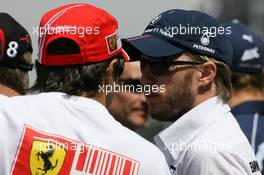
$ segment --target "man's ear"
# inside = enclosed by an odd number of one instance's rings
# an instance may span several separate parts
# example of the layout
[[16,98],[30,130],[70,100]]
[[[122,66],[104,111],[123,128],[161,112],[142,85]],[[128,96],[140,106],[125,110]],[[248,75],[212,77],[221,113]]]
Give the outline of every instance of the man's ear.
[[201,86],[206,86],[213,82],[215,78],[217,70],[217,68],[216,64],[210,61],[207,61],[207,62],[199,66],[199,68],[198,68],[201,74],[200,73],[199,84]]
[[112,84],[115,80],[115,74],[116,70],[115,69],[117,65],[117,59],[115,59],[111,61],[106,71],[106,83],[108,84]]

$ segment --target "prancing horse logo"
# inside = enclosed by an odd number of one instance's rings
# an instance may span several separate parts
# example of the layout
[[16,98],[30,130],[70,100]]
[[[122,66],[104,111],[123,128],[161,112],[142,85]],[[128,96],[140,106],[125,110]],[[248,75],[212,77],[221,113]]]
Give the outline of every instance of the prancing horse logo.
[[[44,164],[43,168],[38,168],[38,170],[40,170],[44,171],[44,173],[40,175],[45,175],[50,170],[52,170],[57,167],[58,163],[58,159],[56,159],[56,161],[55,165],[52,165],[51,160],[50,160],[54,154],[55,149],[51,146],[53,145],[48,145],[47,148],[48,150],[45,152],[41,151],[36,154],[38,160],[39,162],[40,158],[43,160]],[[39,173],[36,173],[36,175],[39,175]]]

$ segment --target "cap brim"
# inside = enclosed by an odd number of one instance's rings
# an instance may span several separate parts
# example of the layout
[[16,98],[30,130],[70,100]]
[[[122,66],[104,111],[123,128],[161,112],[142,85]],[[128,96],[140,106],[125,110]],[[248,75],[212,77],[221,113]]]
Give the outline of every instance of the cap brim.
[[144,35],[140,36],[126,39],[122,39],[122,43],[123,47],[126,51],[132,60],[137,60],[140,58],[141,54],[143,54],[152,58],[160,58],[167,57],[179,54],[183,52],[184,52],[184,50],[175,46],[171,44],[165,40],[157,37],[153,35]]

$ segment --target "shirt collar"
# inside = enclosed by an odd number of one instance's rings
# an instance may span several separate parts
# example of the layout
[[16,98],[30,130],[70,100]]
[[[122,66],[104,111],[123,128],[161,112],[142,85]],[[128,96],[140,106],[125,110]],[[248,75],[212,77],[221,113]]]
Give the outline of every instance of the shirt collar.
[[239,114],[243,114],[258,113],[264,113],[264,101],[249,101],[238,105],[233,108],[232,108],[231,112],[235,115]]
[[170,162],[177,159],[182,150],[181,147],[192,142],[193,139],[205,128],[211,123],[220,117],[222,114],[230,111],[230,107],[226,104],[224,104],[222,100],[218,97],[214,97],[209,99],[198,105],[188,112],[182,116],[175,122],[170,126],[158,134],[154,139],[158,147],[163,151],[168,162]]

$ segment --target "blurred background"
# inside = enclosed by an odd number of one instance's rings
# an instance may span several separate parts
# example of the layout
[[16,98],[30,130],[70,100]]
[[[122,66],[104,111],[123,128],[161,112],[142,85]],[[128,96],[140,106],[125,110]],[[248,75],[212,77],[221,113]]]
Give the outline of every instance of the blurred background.
[[[121,37],[129,37],[141,34],[146,26],[153,17],[165,10],[178,8],[179,9],[199,10],[207,13],[216,18],[221,22],[227,22],[233,19],[236,19],[245,24],[250,26],[264,39],[264,0],[188,0],[164,0],[160,1],[156,0],[111,0],[59,0],[61,1],[47,0],[43,1],[37,0],[0,0],[1,4],[0,9],[1,12],[7,12],[22,24],[24,25],[29,32],[33,41],[34,47],[33,57],[37,59],[37,34],[34,34],[33,29],[37,27],[42,16],[45,12],[61,5],[72,3],[88,3],[102,8],[106,10],[116,17],[119,22],[119,32]],[[151,120],[149,124],[149,128],[139,131],[142,135],[152,141],[152,136],[168,125],[168,123],[160,123]],[[32,85],[35,79],[35,73],[31,71],[30,76]]]

